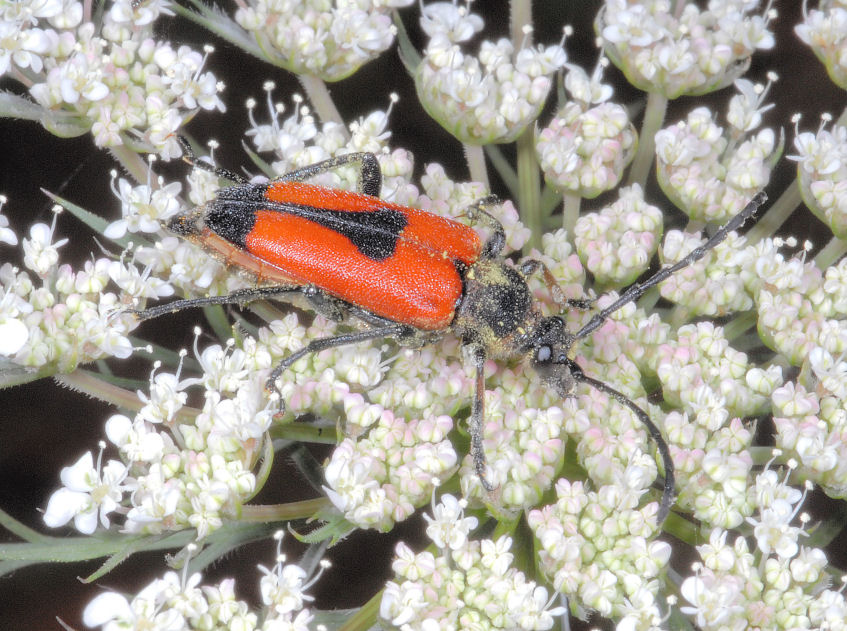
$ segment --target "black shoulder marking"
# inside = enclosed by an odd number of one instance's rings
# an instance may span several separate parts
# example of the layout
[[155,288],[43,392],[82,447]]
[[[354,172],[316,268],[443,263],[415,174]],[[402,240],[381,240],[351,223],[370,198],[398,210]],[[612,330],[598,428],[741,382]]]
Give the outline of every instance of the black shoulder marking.
[[245,185],[222,189],[214,201],[209,204],[205,220],[207,226],[221,236],[244,249],[246,237],[254,227],[257,212],[263,209],[301,217],[342,234],[365,256],[376,261],[386,260],[394,254],[399,239],[408,222],[406,217],[400,210],[384,207],[377,207],[373,210],[361,211],[334,210],[270,200],[266,199],[267,185]]
[[365,256],[378,262],[390,258],[396,250],[397,242],[408,223],[406,216],[402,212],[389,208],[381,207],[371,211],[345,211],[318,209],[303,213],[308,219],[333,230],[347,237],[356,248]]
[[266,185],[246,185],[226,188],[221,190],[215,200],[209,204],[205,218],[205,222],[209,229],[242,249],[246,249],[246,237],[253,230],[256,219],[256,210],[262,206],[266,205],[265,198]]

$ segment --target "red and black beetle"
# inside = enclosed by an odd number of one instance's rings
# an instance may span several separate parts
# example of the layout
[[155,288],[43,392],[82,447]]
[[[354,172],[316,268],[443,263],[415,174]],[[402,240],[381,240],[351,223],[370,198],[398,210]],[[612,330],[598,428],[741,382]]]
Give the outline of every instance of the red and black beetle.
[[[142,320],[190,307],[218,304],[242,304],[294,292],[302,293],[320,313],[337,320],[350,316],[368,326],[363,330],[315,340],[284,359],[271,373],[267,387],[273,391],[282,372],[303,356],[325,349],[380,338],[393,338],[401,344],[422,345],[450,332],[469,348],[476,370],[476,384],[470,421],[471,454],[483,487],[494,490],[486,479],[482,435],[485,359],[529,359],[537,374],[562,397],[573,396],[577,383],[584,383],[613,397],[637,416],[657,444],[665,474],[658,520],[666,518],[675,494],[673,462],[661,432],[640,407],[617,390],[584,374],[569,354],[575,342],[597,330],[610,315],[674,273],[694,263],[752,216],[767,198],[759,192],[747,206],[703,244],[679,262],[663,268],[643,282],[634,284],[575,333],[568,331],[561,316],[543,316],[529,289],[527,277],[541,269],[551,281],[541,263],[528,259],[513,267],[499,255],[505,243],[504,229],[484,208],[497,203],[494,197],[485,198],[468,210],[492,225],[492,236],[485,242],[468,226],[431,213],[380,200],[382,174],[374,153],[349,153],[288,173],[264,184],[253,184],[234,173],[197,162],[187,142],[180,138],[188,162],[237,183],[221,190],[213,201],[171,219],[167,228],[255,278],[256,286],[226,295],[176,301],[133,313]],[[358,192],[330,189],[305,182],[311,177],[349,163],[360,163]],[[576,300],[571,306],[587,306]]]

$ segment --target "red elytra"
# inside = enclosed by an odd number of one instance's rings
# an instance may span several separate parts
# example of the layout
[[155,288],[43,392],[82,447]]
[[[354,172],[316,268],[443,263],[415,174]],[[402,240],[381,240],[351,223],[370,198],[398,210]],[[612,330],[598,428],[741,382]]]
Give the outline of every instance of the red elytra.
[[[223,240],[211,229],[203,233],[205,245],[223,253],[227,261],[251,270],[262,280],[301,285],[314,285],[332,296],[356,305],[374,314],[427,331],[447,328],[453,320],[456,307],[462,296],[462,278],[457,267],[466,268],[478,259],[482,249],[482,240],[474,230],[458,222],[420,210],[393,204],[365,194],[325,188],[300,182],[273,182],[263,192],[268,205],[255,211],[255,221],[244,238],[244,248],[256,261],[244,260],[239,249]],[[330,210],[337,212],[333,222],[321,222]],[[367,247],[373,240],[382,240],[382,246]],[[338,223],[346,225],[347,231],[339,230]]]

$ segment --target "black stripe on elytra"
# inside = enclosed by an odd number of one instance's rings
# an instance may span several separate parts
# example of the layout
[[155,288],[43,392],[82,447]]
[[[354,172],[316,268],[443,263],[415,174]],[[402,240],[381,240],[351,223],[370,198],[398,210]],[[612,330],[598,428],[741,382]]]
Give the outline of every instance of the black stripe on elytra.
[[266,185],[229,187],[220,191],[217,198],[210,205],[205,218],[206,225],[219,235],[242,248],[246,248],[246,236],[254,229],[255,215],[259,210],[267,210],[295,215],[333,230],[343,235],[365,256],[378,262],[392,257],[402,232],[409,222],[401,211],[390,208],[380,207],[370,211],[356,211],[332,210],[305,205],[270,202],[265,197]]

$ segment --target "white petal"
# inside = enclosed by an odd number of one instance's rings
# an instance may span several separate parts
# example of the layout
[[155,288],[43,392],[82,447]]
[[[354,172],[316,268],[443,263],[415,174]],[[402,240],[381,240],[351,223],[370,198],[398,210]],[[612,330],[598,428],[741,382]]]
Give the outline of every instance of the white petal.
[[26,343],[29,336],[29,332],[25,324],[21,321],[17,319],[12,318],[0,323],[0,355],[11,356],[18,352]]
[[120,618],[129,619],[132,614],[129,603],[125,597],[113,592],[107,592],[99,595],[92,600],[86,607],[83,613],[83,621],[86,626],[91,627],[101,626],[107,622]]
[[88,492],[92,490],[92,481],[97,479],[97,474],[94,468],[92,452],[87,452],[79,458],[77,462],[70,466],[62,469],[60,476],[62,483],[71,490],[83,492]]
[[48,502],[48,505],[43,517],[45,523],[48,527],[55,528],[60,527],[66,524],[85,506],[89,499],[86,494],[72,491],[66,488],[61,488],[52,494]]
[[124,445],[132,427],[132,423],[128,417],[119,414],[111,417],[107,420],[105,427],[106,434],[109,440],[114,444],[119,447]]
[[74,518],[74,527],[82,534],[90,535],[96,530],[98,521],[98,507],[92,503],[91,504],[86,511],[78,513]]

